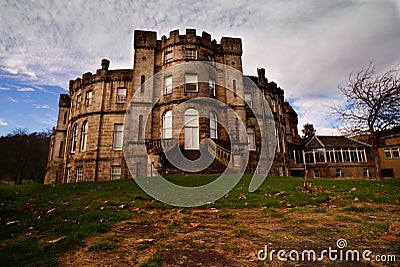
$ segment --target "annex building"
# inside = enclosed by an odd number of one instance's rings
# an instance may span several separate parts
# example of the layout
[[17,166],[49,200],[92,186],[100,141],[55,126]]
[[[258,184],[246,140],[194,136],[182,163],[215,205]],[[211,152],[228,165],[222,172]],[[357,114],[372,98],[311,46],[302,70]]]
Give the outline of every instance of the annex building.
[[[109,180],[132,177],[151,176],[154,169],[163,175],[184,175],[185,173],[168,163],[160,140],[170,138],[172,134],[174,108],[181,102],[192,98],[203,97],[219,100],[240,114],[247,131],[246,146],[250,155],[246,172],[255,172],[259,155],[260,133],[249,106],[255,100],[252,94],[244,92],[242,98],[218,85],[221,78],[215,63],[223,64],[242,72],[242,43],[240,38],[222,37],[219,43],[204,31],[199,37],[194,29],[187,29],[183,36],[178,30],[170,32],[169,37],[163,36],[158,40],[156,32],[136,30],[134,34],[134,56],[133,69],[110,70],[110,60],[102,59],[101,68],[94,74],[87,72],[80,78],[70,81],[68,94],[61,94],[59,100],[59,111],[57,123],[52,132],[45,183],[61,183]],[[198,61],[208,61],[215,67],[215,75],[210,76],[207,83],[199,82],[199,74],[192,72],[176,76],[172,75],[163,77],[163,81],[157,85],[162,98],[154,108],[151,121],[146,123],[139,114],[136,123],[138,141],[145,143],[151,162],[151,166],[139,166],[134,170],[129,171],[122,152],[123,145],[124,117],[131,98],[138,90],[145,94],[147,89],[142,85],[153,75],[178,64]],[[245,76],[255,83],[268,103],[273,115],[277,143],[275,157],[269,175],[289,176],[289,144],[298,144],[300,139],[297,130],[297,114],[284,97],[284,91],[274,82],[268,80],[265,74],[265,69],[259,68],[256,76]],[[184,111],[185,120],[190,117],[192,123],[186,127],[179,138],[179,150],[189,159],[196,159],[199,155],[199,144],[203,138],[211,138],[215,143],[216,156],[210,167],[201,173],[221,173],[227,165],[231,156],[231,146],[225,130],[218,122],[222,114],[210,114],[210,118],[199,117],[197,109],[193,108]],[[243,86],[243,81],[232,79],[228,81],[233,88]],[[176,80],[184,81],[184,85],[175,87]]]

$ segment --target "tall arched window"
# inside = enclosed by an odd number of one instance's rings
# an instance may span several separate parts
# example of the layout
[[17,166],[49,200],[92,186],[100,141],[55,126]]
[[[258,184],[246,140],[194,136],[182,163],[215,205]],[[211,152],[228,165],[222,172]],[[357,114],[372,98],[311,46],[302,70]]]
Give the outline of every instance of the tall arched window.
[[163,133],[162,135],[163,139],[173,138],[172,137],[172,112],[173,111],[169,110],[165,112],[163,116],[163,126],[162,124],[163,129]]
[[88,122],[86,121],[82,124],[81,139],[81,143],[80,147],[81,151],[85,151],[86,149],[87,144],[88,130]]
[[78,132],[78,124],[74,124],[72,132],[72,138],[71,149],[71,153],[75,153],[77,144]]
[[210,138],[212,138],[216,139],[217,137],[217,117],[215,113],[211,111],[210,114]]
[[185,149],[199,149],[199,128],[198,113],[196,109],[190,108],[185,111],[184,118],[185,125],[184,123],[185,130],[184,128],[185,142]]
[[143,115],[139,115],[138,136],[138,140],[139,142],[143,141]]

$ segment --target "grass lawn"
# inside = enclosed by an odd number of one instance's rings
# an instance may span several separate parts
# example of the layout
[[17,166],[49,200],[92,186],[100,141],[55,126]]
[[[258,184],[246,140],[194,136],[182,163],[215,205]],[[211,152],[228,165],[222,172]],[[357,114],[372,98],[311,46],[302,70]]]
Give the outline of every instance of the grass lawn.
[[[140,224],[152,225],[152,219],[148,219],[143,213],[158,212],[162,213],[175,212],[177,208],[155,201],[141,190],[132,179],[125,180],[55,185],[24,185],[16,186],[0,185],[0,266],[17,265],[57,265],[63,253],[87,246],[86,242],[87,238],[107,233],[116,223],[127,220],[135,220],[135,225]],[[341,214],[337,219],[351,222],[358,219],[353,214],[373,213],[383,205],[399,206],[400,196],[400,179],[387,179],[380,181],[361,179],[310,179],[313,190],[309,192],[302,192],[303,179],[292,177],[268,177],[260,188],[252,194],[247,191],[251,176],[244,176],[237,186],[225,197],[211,204],[197,208],[178,209],[181,214],[190,214],[200,210],[222,210],[225,215],[221,217],[234,228],[232,235],[238,238],[256,236],[255,231],[240,226],[240,218],[234,219],[234,210],[263,210],[263,216],[285,220],[291,216],[281,214],[283,209],[289,213],[304,214],[323,213],[329,208],[340,210]],[[194,176],[192,177],[172,177],[171,180],[177,184],[189,186],[207,183],[217,176]],[[114,241],[125,237],[113,235],[111,239],[106,236],[95,244],[88,247],[90,251],[118,248]],[[362,232],[387,231],[391,226],[389,221],[373,229],[368,225],[357,230]],[[313,223],[313,218],[303,218],[299,215],[296,222],[292,217],[292,222],[299,225]],[[360,235],[360,241],[364,238],[363,233],[357,232],[342,232],[343,237]],[[160,260],[160,246],[148,262]],[[164,230],[164,234],[172,233],[177,225],[169,224]],[[192,243],[192,249],[201,248],[204,244]],[[287,233],[276,232],[276,238],[282,238]],[[137,249],[148,249],[148,244],[140,244]],[[169,249],[163,246],[164,251]]]

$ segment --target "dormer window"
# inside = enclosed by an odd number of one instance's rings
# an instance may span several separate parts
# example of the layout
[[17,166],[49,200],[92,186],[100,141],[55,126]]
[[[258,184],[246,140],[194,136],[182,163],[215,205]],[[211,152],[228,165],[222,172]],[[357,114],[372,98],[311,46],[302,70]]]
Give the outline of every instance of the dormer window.
[[191,49],[187,48],[186,50],[185,48],[185,58],[188,59],[197,59],[197,50],[195,49]]

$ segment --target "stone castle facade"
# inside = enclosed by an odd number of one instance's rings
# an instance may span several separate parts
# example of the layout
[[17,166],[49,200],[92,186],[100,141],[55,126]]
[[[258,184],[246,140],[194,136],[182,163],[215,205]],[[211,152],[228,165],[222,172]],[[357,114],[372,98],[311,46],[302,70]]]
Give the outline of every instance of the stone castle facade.
[[[162,100],[155,106],[151,121],[146,123],[140,115],[137,121],[138,141],[145,142],[151,161],[151,167],[146,163],[134,170],[129,171],[122,151],[123,141],[124,117],[131,98],[139,90],[145,94],[147,89],[143,85],[150,77],[168,68],[182,63],[201,61],[224,64],[242,72],[242,43],[240,38],[221,37],[220,44],[204,31],[201,36],[197,36],[195,30],[187,29],[185,35],[180,35],[178,30],[170,32],[169,37],[163,36],[158,41],[156,32],[136,30],[134,34],[134,69],[109,70],[109,60],[102,60],[100,69],[94,74],[86,73],[80,78],[70,81],[68,94],[60,95],[57,125],[52,132],[45,183],[63,183],[85,181],[98,181],[151,175],[155,169],[162,174],[186,174],[168,164],[159,140],[169,137],[172,126],[172,113],[176,105],[191,98],[204,97],[217,99],[235,110],[246,125],[248,135],[249,161],[246,171],[254,173],[259,154],[260,133],[249,108],[243,100],[215,83],[221,77],[217,75],[210,79],[208,84],[199,83],[195,73],[190,73],[180,77],[169,76],[164,78],[159,90],[163,95]],[[297,114],[284,97],[284,91],[273,82],[269,82],[265,75],[265,69],[257,69],[257,76],[246,76],[256,84],[270,106],[275,123],[275,135],[278,143],[274,160],[269,175],[289,176],[289,155],[288,144],[300,142],[297,130]],[[204,138],[214,139],[218,152],[212,166],[203,171],[210,173],[221,173],[231,157],[229,140],[223,128],[217,123],[219,114],[214,114],[215,119],[197,118],[197,123],[191,128],[190,145],[185,137],[179,138],[179,147],[186,158],[193,159],[199,156],[198,143]],[[172,86],[176,79],[185,80],[185,85],[176,88]],[[196,110],[190,110],[187,115],[196,117]],[[253,102],[251,94],[245,95],[247,101]],[[241,81],[232,80],[233,87]]]

